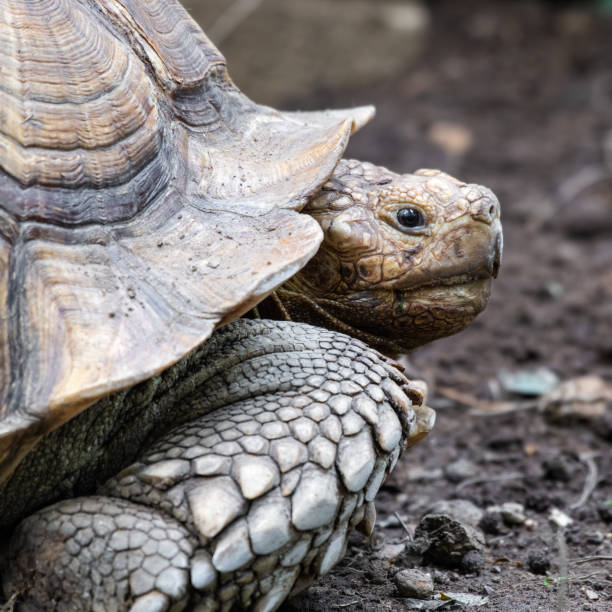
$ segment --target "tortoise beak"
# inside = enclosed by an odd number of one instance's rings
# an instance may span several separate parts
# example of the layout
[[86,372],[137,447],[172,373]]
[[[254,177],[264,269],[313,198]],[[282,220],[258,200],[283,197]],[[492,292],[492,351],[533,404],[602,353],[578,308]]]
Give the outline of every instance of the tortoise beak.
[[493,242],[493,246],[491,254],[489,258],[489,272],[493,278],[497,278],[499,270],[501,265],[503,249],[503,235],[500,227],[498,232]]

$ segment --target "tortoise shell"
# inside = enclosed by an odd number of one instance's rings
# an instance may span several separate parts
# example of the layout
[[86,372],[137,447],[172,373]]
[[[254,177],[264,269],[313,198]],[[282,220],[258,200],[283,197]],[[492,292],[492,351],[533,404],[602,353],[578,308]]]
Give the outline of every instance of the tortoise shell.
[[239,316],[304,265],[317,249],[322,235],[316,221],[297,212],[331,174],[352,131],[370,119],[372,108],[314,113],[282,113],[252,103],[230,82],[223,57],[176,0],[0,0],[0,483],[43,434],[70,419],[101,396],[139,382],[170,366],[208,337],[217,326]]

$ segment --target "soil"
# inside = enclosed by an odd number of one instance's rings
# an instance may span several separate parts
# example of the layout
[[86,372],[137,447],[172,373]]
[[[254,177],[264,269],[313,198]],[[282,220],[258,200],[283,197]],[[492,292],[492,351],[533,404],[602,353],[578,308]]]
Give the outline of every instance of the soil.
[[[373,102],[379,111],[374,124],[353,139],[348,154],[401,170],[433,166],[494,189],[502,203],[505,240],[504,261],[487,310],[466,332],[423,348],[409,357],[410,372],[430,382],[430,403],[437,411],[437,424],[430,436],[406,453],[377,500],[378,526],[371,542],[355,536],[343,563],[306,593],[287,603],[282,610],[410,610],[410,601],[399,596],[392,577],[401,569],[419,566],[433,575],[435,593],[458,592],[488,597],[488,603],[466,605],[464,609],[507,611],[612,610],[612,404],[603,419],[565,424],[550,423],[534,408],[476,416],[471,409],[483,401],[515,400],[500,388],[499,372],[551,370],[563,381],[588,373],[612,380],[612,33],[612,19],[584,10],[555,10],[554,3],[450,1],[431,3],[430,29],[419,60],[390,78],[348,88],[323,87],[304,97],[289,98],[285,106],[311,108]],[[449,569],[424,560],[415,551],[414,531],[424,510],[434,501],[466,498],[481,508],[513,501],[525,505],[527,522],[517,526],[489,525],[482,568]],[[577,505],[589,476],[587,453],[594,453],[590,469],[598,484],[586,500]],[[574,520],[563,530],[547,518],[554,507]],[[466,480],[448,468],[461,458],[471,462]],[[447,608],[460,609],[461,605],[447,601]]]

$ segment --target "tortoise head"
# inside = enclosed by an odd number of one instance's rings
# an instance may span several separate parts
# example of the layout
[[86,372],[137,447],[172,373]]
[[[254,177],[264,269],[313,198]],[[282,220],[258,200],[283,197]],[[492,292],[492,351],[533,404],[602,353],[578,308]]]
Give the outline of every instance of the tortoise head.
[[304,210],[318,221],[324,232],[323,244],[313,259],[277,292],[276,301],[289,317],[345,331],[382,350],[403,351],[460,331],[485,307],[489,296],[491,279],[497,275],[502,251],[502,237],[499,201],[489,189],[475,184],[466,184],[437,170],[420,170],[413,174],[399,175],[368,163],[342,160],[329,180]]

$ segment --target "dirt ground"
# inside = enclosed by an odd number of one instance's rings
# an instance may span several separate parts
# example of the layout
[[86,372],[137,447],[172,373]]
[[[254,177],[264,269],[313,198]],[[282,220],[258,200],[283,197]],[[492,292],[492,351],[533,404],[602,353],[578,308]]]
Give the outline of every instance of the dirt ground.
[[[378,110],[376,122],[353,140],[348,154],[402,170],[432,166],[493,188],[502,202],[505,239],[504,262],[488,308],[467,331],[424,348],[409,357],[411,371],[428,380],[438,418],[433,434],[406,454],[377,501],[379,523],[372,545],[355,536],[343,564],[303,595],[285,605],[284,610],[405,610],[416,604],[399,596],[393,578],[398,570],[417,566],[433,574],[434,593],[469,593],[488,598],[462,608],[499,611],[612,610],[612,404],[608,400],[606,416],[556,425],[522,399],[509,414],[498,415],[499,401],[518,399],[500,386],[500,372],[550,370],[563,381],[589,373],[612,380],[612,20],[596,13],[554,8],[554,3],[445,0],[430,4],[431,24],[419,59],[392,77],[349,87],[323,86],[306,96],[288,97],[285,106],[311,108],[373,102]],[[481,567],[445,568],[419,556],[413,533],[422,513],[434,500],[467,499],[482,509],[509,501],[524,504],[527,521],[516,525],[488,524]],[[554,507],[573,519],[563,530],[547,518]],[[460,609],[461,604],[445,601],[448,609]]]

